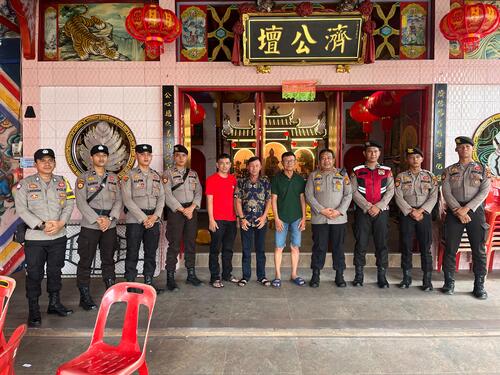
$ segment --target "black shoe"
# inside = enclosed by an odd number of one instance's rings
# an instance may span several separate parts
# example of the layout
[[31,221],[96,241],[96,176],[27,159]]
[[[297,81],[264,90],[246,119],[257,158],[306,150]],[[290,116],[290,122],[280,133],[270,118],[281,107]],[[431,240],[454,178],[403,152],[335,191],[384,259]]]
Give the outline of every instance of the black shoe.
[[485,277],[483,276],[476,276],[475,279],[473,292],[474,297],[483,300],[487,299],[488,295],[484,287],[484,281]]
[[313,269],[313,272],[312,277],[309,283],[309,286],[313,288],[315,288],[319,287],[320,281],[320,270],[318,269]]
[[455,284],[454,275],[452,272],[444,272],[444,277],[445,279],[444,284],[442,288],[442,292],[445,294],[449,295],[453,295],[454,293]]
[[379,288],[389,288],[389,284],[386,278],[386,269],[382,267],[379,267],[377,271],[377,284]]
[[39,306],[38,302],[38,298],[34,298],[28,300],[29,306],[28,327],[32,328],[41,326],[41,315]]
[[194,267],[192,268],[188,268],[187,271],[188,273],[186,281],[187,284],[190,284],[194,286],[198,286],[202,285],[202,281],[201,280],[197,278],[197,276],[195,272],[195,268]]
[[80,295],[80,301],[79,306],[83,308],[84,310],[88,311],[97,309],[97,307],[92,298],[90,295],[89,287],[79,287]]
[[153,284],[153,276],[148,275],[144,275],[144,284],[151,286],[155,289],[157,294],[161,294],[162,293],[165,291],[163,288],[158,287]]
[[433,291],[432,278],[432,271],[427,271],[429,272],[424,272],[423,279],[422,287],[423,291]]
[[49,303],[47,311],[48,314],[56,314],[63,317],[67,316],[73,313],[73,310],[66,308],[60,301],[60,297],[59,292],[51,292],[53,293],[49,293]]
[[115,284],[115,280],[111,278],[107,278],[109,279],[105,279],[104,282],[106,289],[106,290],[108,289]]
[[362,266],[356,266],[355,269],[355,276],[353,282],[353,286],[357,287],[359,286],[363,286],[364,277],[363,268]]
[[347,284],[346,283],[344,278],[343,271],[343,270],[338,269],[340,270],[336,270],[335,283],[337,287],[342,287],[340,288],[346,287]]
[[166,287],[168,291],[179,291],[178,285],[176,284],[175,279],[175,271],[167,271],[167,280]]
[[404,270],[403,271],[403,278],[401,282],[399,283],[399,287],[404,289],[405,288],[409,288],[412,283],[411,271],[408,269]]

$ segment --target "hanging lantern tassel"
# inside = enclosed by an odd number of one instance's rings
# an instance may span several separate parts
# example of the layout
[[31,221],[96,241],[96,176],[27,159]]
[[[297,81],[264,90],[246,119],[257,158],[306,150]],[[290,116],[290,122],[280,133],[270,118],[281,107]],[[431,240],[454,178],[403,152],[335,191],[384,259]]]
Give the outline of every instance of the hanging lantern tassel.
[[362,122],[362,130],[366,135],[370,134],[373,130],[373,122],[369,121],[371,122]]

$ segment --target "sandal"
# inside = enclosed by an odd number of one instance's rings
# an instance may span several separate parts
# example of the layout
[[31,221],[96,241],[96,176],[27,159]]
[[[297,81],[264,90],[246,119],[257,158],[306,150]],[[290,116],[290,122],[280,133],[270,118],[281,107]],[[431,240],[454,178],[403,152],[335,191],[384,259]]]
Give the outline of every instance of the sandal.
[[279,279],[274,279],[272,282],[272,286],[276,288],[280,288],[281,286],[281,280]]
[[215,288],[223,288],[224,286],[222,282],[220,282],[222,281],[218,279],[210,283],[211,286]]
[[247,285],[248,281],[245,279],[240,279],[238,282],[238,286],[243,287]]
[[295,277],[297,278],[293,279],[290,280],[298,286],[304,286],[306,283],[304,279],[300,277]]
[[223,277],[222,280],[227,281],[233,283],[239,283],[240,279],[238,279],[231,274],[227,277]]
[[264,286],[269,287],[271,286],[271,281],[264,277],[265,278],[263,278],[257,281],[260,283]]

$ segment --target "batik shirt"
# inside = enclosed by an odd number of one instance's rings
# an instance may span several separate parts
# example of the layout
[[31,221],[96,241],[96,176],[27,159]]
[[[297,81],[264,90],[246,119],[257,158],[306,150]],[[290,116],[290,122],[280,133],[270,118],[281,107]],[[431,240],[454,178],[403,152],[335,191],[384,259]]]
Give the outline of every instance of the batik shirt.
[[265,176],[260,178],[254,183],[248,178],[239,179],[237,187],[236,197],[241,200],[242,208],[245,219],[254,225],[256,220],[264,214],[266,203],[271,197],[271,185],[269,179]]

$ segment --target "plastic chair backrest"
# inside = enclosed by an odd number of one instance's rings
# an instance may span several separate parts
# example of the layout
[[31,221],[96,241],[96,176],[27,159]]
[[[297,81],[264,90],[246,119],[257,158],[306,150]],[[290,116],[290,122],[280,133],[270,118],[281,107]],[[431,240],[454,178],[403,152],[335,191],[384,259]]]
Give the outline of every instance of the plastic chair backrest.
[[14,359],[22,338],[25,334],[27,329],[27,324],[22,324],[15,330],[10,339],[7,343],[2,349],[0,353],[0,375],[14,375]]
[[[121,340],[117,348],[130,351],[140,351],[137,335],[140,304],[146,306],[148,310],[148,321],[142,351],[142,356],[145,356],[145,351],[149,329],[151,319],[156,299],[156,292],[154,288],[148,285],[130,282],[123,282],[114,285],[107,290],[102,298],[90,347],[96,344],[103,342],[104,332],[108,315],[112,304],[119,302],[127,303]],[[142,291],[142,293],[134,292],[136,291]]]
[[4,276],[0,276],[0,348],[4,346],[6,343],[3,333],[3,329],[7,313],[10,298],[14,291],[16,286],[16,281],[10,277]]

